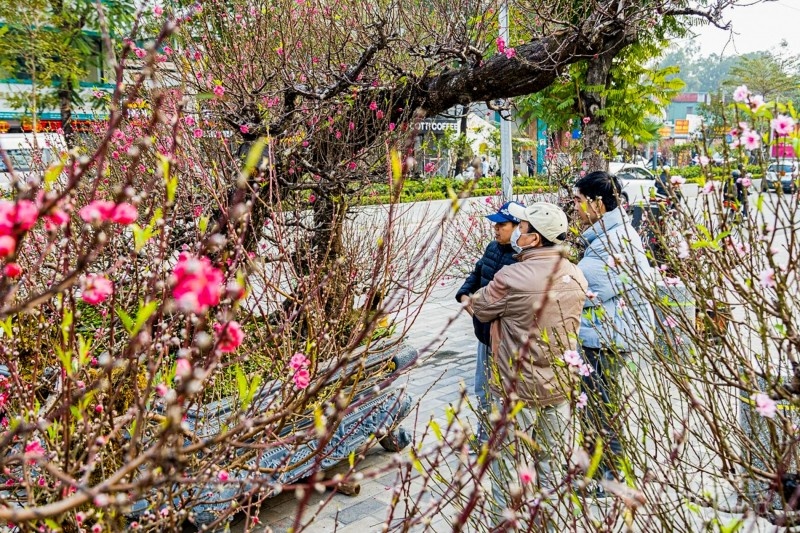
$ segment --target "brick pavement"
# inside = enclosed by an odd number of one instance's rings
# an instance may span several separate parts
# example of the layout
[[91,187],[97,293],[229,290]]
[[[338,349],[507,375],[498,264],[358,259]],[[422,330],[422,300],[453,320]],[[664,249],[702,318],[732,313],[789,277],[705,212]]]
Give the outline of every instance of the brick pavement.
[[[459,398],[462,387],[466,387],[471,396],[474,379],[476,341],[468,315],[463,314],[448,326],[448,322],[460,311],[454,295],[461,282],[456,280],[434,290],[409,331],[408,342],[421,351],[419,365],[397,381],[398,385],[405,384],[415,401],[415,406],[401,426],[419,436],[432,416],[443,424],[446,406]],[[395,481],[395,474],[389,473],[380,477],[362,482],[360,495],[352,496],[329,492],[313,495],[308,508],[303,517],[303,522],[314,521],[307,530],[317,533],[366,533],[380,530],[386,519]],[[269,499],[263,506],[259,519],[261,523],[270,527],[274,533],[284,533],[292,527],[297,508],[295,494],[285,493]],[[377,446],[368,452],[358,468],[362,471],[390,465],[392,455]],[[431,522],[432,531],[450,530],[443,516]],[[235,519],[230,531],[244,531],[244,518],[240,514]],[[331,500],[319,510],[320,503]]]

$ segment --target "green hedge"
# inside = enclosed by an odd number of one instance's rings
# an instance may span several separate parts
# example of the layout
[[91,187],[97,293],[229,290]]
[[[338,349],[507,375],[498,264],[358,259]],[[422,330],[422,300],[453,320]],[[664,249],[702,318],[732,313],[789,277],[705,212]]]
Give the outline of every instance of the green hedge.
[[[420,192],[416,194],[407,194],[405,188],[397,203],[406,203],[422,201],[444,200],[450,197],[443,192],[435,191]],[[514,195],[531,194],[539,194],[549,192],[556,192],[559,188],[554,185],[540,184],[519,186],[515,184],[513,189]],[[361,197],[357,202],[358,205],[370,205],[387,204],[391,202],[391,196],[387,194],[380,194],[378,195]],[[470,197],[494,196],[500,192],[499,188],[492,187],[490,188],[475,188],[470,191]],[[464,185],[462,181],[460,188],[454,190],[457,192],[463,189]]]
[[[696,166],[678,167],[672,169],[671,173],[675,175],[679,175],[687,179],[687,182],[696,183],[705,182],[705,176],[709,174],[714,178],[722,178],[728,176],[730,171],[722,167],[710,166],[705,172],[702,167],[695,165]],[[760,166],[754,165],[749,165],[745,167],[745,172],[752,174],[753,178],[757,179],[763,177],[763,170]]]

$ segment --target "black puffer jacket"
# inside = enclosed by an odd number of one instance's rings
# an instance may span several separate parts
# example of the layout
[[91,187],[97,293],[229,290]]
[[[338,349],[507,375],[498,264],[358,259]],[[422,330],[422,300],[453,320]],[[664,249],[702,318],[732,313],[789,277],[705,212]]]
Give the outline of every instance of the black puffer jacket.
[[[492,241],[487,247],[482,258],[478,260],[473,271],[469,275],[456,295],[456,300],[460,302],[462,295],[470,295],[489,284],[500,269],[504,266],[516,263],[515,253],[510,244],[501,245],[496,241]],[[474,332],[480,342],[487,345],[491,345],[490,332],[490,324],[481,322],[473,317]]]

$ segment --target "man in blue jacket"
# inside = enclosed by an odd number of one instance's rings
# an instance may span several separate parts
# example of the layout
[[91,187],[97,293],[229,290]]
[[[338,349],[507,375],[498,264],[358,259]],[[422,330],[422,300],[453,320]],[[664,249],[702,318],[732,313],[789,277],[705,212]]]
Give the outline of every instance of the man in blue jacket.
[[[589,227],[581,234],[587,248],[578,265],[589,283],[579,333],[579,339],[584,357],[593,371],[582,379],[582,388],[588,397],[586,422],[604,438],[604,450],[609,450],[614,458],[621,458],[622,450],[617,429],[619,422],[619,398],[615,392],[620,380],[619,371],[621,360],[629,354],[646,349],[653,337],[653,310],[641,295],[636,282],[641,283],[653,279],[653,271],[648,262],[642,242],[618,201],[620,184],[615,176],[602,171],[595,171],[578,180],[574,186],[574,202],[577,214],[584,226]],[[608,480],[617,477],[615,460],[605,459],[601,473]]]
[[[470,296],[481,288],[487,286],[501,268],[516,262],[514,257],[516,253],[510,243],[512,234],[518,225],[520,220],[509,213],[509,205],[517,202],[505,202],[497,212],[485,218],[494,223],[495,240],[489,243],[484,253],[456,295],[456,300],[465,305],[469,314],[473,315]],[[491,340],[490,339],[490,324],[481,322],[473,316],[473,325],[475,334],[478,340],[476,369],[474,389],[478,399],[478,405],[483,412],[488,413],[491,409],[490,392],[488,386],[488,375]],[[486,429],[481,422],[477,438],[480,443],[485,441],[488,437]]]

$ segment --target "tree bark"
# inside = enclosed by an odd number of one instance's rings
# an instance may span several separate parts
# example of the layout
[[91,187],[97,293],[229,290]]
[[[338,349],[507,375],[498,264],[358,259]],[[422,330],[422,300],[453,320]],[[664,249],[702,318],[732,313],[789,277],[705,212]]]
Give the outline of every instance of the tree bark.
[[[608,169],[607,159],[609,154],[609,136],[605,128],[605,118],[599,113],[605,106],[605,98],[601,91],[596,90],[581,91],[581,105],[584,115],[583,138],[583,151],[582,158],[588,172]],[[589,87],[598,88],[608,89],[611,66],[617,51],[608,51],[591,58],[588,62],[586,80]]]
[[425,80],[415,88],[411,99],[411,107],[424,109],[429,117],[442,112],[457,104],[466,105],[471,103],[525,95],[537,92],[552,84],[563,68],[570,64],[596,56],[614,55],[637,39],[635,28],[617,19],[607,19],[608,15],[597,14],[586,19],[579,27],[555,33],[515,48],[516,56],[511,58],[499,53],[476,65],[468,65],[455,70],[443,72]]
[[62,80],[58,92],[61,125],[64,135],[67,147],[71,149],[75,146],[75,135],[72,120],[72,94],[73,88],[71,80]]

